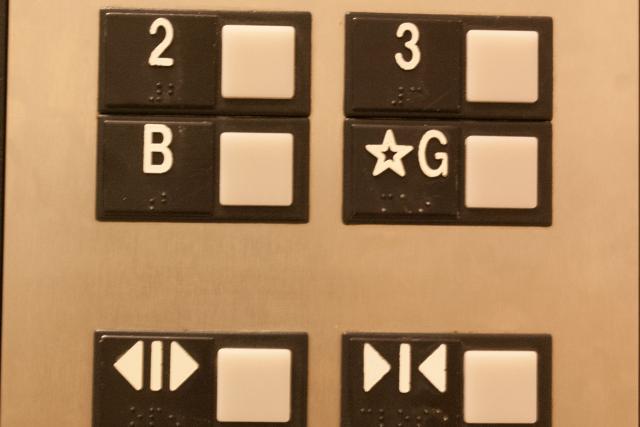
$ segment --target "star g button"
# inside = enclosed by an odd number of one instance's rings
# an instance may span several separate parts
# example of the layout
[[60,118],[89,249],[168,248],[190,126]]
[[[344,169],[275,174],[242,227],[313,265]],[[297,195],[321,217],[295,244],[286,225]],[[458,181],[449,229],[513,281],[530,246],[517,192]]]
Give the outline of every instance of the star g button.
[[429,123],[411,124],[406,122],[346,120],[345,129],[345,141],[344,222],[348,224],[362,223],[449,223],[457,218],[459,210],[458,174],[458,161],[460,149],[461,131],[459,127],[435,122],[432,127]]

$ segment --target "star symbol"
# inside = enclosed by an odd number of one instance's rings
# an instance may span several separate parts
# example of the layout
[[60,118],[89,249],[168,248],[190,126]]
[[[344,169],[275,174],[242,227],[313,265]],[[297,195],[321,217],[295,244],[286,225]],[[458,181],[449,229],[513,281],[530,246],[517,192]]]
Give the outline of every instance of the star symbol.
[[390,169],[398,175],[404,177],[406,173],[402,159],[415,148],[409,145],[397,145],[393,130],[388,129],[381,144],[370,144],[365,146],[365,149],[377,159],[372,175],[377,176],[389,169]]
[[385,160],[390,160],[392,161],[396,153],[390,148],[392,147],[387,147],[386,151],[384,151]]

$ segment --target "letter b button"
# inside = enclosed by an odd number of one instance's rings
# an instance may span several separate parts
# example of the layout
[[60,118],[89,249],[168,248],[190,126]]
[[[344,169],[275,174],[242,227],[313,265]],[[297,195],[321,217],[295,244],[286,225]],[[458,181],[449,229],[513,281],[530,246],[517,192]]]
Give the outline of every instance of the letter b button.
[[211,218],[213,210],[214,174],[214,126],[211,121],[195,119],[124,118],[102,117],[99,122],[97,219],[148,220],[201,220]]
[[[144,131],[144,143],[143,166],[143,172],[149,174],[160,174],[168,172],[173,165],[173,155],[169,147],[173,139],[173,133],[170,127],[162,124],[145,124]],[[156,153],[162,155],[162,160],[160,164],[153,163],[153,155]],[[155,135],[160,135],[162,139],[161,143],[154,143],[153,139]]]

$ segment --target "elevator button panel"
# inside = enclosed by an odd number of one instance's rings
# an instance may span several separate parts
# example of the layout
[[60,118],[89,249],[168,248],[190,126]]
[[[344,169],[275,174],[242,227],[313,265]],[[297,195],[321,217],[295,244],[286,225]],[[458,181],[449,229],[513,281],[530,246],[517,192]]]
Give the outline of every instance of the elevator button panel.
[[551,427],[551,337],[547,335],[398,334],[374,334],[356,333],[343,336],[342,375],[342,427],[397,426],[445,426],[460,427],[478,425],[489,427],[525,425],[539,427]]
[[348,119],[345,124],[343,220],[348,224],[368,223],[387,224],[458,224],[549,225],[551,220],[551,125],[547,122],[443,121],[421,121]]
[[552,20],[544,17],[510,17],[356,13],[346,15],[346,69],[345,114],[350,117],[415,117],[483,119],[550,120],[552,113]]
[[211,221],[306,222],[308,217],[309,143],[309,126],[306,118],[232,118],[165,116],[100,116],[99,122],[97,208],[98,219],[105,220]]
[[307,335],[288,333],[240,334],[215,334],[96,332],[95,340],[93,427],[136,426],[181,427],[231,426],[240,424],[244,427],[306,427],[307,359]]
[[310,109],[311,15],[303,12],[249,12],[159,11],[106,9],[101,13],[100,112],[112,114],[129,113],[294,116],[308,116]]

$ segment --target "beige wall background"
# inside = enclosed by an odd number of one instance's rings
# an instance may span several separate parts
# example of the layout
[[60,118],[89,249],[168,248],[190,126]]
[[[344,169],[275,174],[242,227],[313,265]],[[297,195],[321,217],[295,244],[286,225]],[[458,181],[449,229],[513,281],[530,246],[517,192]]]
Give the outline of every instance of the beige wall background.
[[[638,426],[638,5],[635,0],[509,1],[431,0],[11,0],[10,26],[5,285],[2,375],[2,427],[91,426],[92,332],[99,328],[119,329],[252,331],[257,330],[306,331],[310,334],[309,427],[339,427],[340,334],[346,330],[426,332],[544,332],[554,334],[554,426]],[[99,8],[109,6],[151,8],[306,10],[313,12],[313,74],[311,130],[311,223],[304,225],[101,223],[94,221]],[[553,16],[555,24],[554,191],[554,225],[550,228],[407,226],[346,226],[341,223],[344,15],[348,11],[539,15]]]

